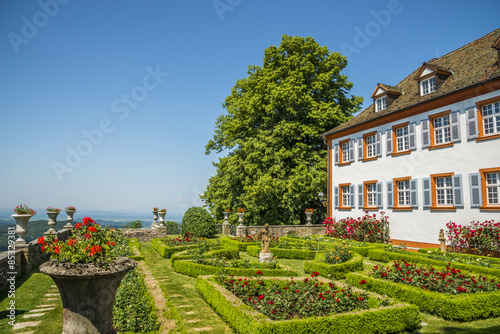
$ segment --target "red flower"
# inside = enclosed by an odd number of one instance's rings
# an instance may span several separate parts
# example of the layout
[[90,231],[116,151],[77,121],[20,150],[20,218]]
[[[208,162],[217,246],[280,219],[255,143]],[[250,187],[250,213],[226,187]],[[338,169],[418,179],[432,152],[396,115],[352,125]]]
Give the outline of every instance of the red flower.
[[258,299],[259,300],[263,299],[264,298],[264,294],[263,294],[259,296]]
[[76,240],[74,239],[69,239],[67,244],[70,246],[76,245]]
[[81,228],[82,226],[82,224],[81,223],[77,223],[75,226],[75,229]]
[[361,301],[363,301],[365,299],[362,297],[357,298]]
[[38,240],[38,244],[44,244],[45,242],[45,238],[43,237],[39,237]]
[[89,226],[88,229],[88,231],[92,232],[92,233],[97,231],[97,229],[93,226]]
[[361,280],[359,284],[363,284],[367,283],[363,278],[362,282]]
[[83,234],[83,235],[85,239],[90,239],[91,238],[91,234],[87,233]]
[[263,275],[263,272],[259,270],[259,271],[256,272],[256,274],[261,275]]

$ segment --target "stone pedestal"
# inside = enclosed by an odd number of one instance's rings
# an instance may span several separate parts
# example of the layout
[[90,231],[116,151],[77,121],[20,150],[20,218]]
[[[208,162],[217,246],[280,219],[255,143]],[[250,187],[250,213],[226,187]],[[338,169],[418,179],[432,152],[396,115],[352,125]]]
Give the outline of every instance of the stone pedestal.
[[273,254],[271,253],[260,253],[259,256],[259,262],[271,262],[273,258]]
[[247,235],[247,227],[243,225],[238,225],[236,228],[236,236],[239,237],[246,237]]

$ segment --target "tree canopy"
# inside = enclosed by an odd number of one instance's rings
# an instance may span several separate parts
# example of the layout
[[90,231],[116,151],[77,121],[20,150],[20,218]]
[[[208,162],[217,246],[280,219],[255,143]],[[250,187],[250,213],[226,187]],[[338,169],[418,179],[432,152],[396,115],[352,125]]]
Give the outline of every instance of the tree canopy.
[[[314,208],[317,219],[325,216],[324,210],[316,195],[321,191],[326,192],[327,167],[327,147],[320,134],[348,120],[359,108],[363,98],[347,95],[353,84],[341,72],[347,65],[346,58],[321,46],[311,37],[302,38],[283,35],[280,46],[266,48],[263,66],[249,66],[248,77],[238,80],[223,104],[227,112],[217,117],[214,138],[206,145],[206,153],[228,151],[227,155],[215,163],[217,174],[211,178],[202,198],[216,219],[222,219],[223,211],[229,208],[234,212],[239,208],[246,209],[245,221],[253,225],[262,225],[266,222],[271,225],[304,222],[304,208]],[[234,221],[236,215],[230,215]]]

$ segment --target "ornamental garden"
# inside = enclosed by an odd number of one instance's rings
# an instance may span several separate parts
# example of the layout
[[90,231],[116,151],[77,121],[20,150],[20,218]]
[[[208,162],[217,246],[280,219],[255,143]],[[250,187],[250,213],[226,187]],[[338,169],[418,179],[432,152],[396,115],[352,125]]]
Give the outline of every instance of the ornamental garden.
[[[267,246],[272,255],[271,261],[259,262],[264,238],[257,235],[240,237],[215,234],[215,230],[200,227],[197,221],[183,221],[180,234],[139,242],[135,239],[127,239],[120,232],[102,228],[89,217],[75,223],[73,236],[63,242],[50,235],[37,239],[41,249],[59,262],[93,264],[97,261],[107,265],[124,256],[135,260],[139,264],[124,276],[118,288],[113,305],[113,326],[120,333],[192,333],[202,331],[210,333],[494,333],[500,332],[500,258],[496,257],[500,235],[499,223],[493,221],[473,222],[466,227],[448,223],[446,253],[436,249],[407,250],[404,245],[394,246],[389,241],[389,218],[382,213],[379,218],[373,215],[338,221],[328,219],[323,222],[326,234],[303,236],[293,233],[281,237],[269,236]],[[19,303],[43,295],[44,291],[30,291],[27,287],[37,279],[45,285],[36,269],[35,274],[18,282]],[[62,309],[55,307],[53,318],[40,321],[48,327],[37,326],[37,333],[62,332]],[[0,324],[0,332],[23,333],[13,330],[4,319]],[[4,292],[0,306],[5,307],[9,301]],[[151,277],[154,283],[147,283],[147,276]],[[152,290],[156,284],[160,292]]]

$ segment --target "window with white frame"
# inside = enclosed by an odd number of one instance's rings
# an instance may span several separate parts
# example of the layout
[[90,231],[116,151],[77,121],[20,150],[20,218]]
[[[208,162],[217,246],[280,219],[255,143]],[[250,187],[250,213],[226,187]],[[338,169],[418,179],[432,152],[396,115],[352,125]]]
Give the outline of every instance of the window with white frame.
[[368,207],[373,207],[377,206],[377,201],[376,197],[377,195],[376,187],[376,183],[368,183],[366,185],[367,203],[366,203]]
[[432,77],[425,80],[422,80],[420,83],[420,88],[421,96],[426,95],[435,91],[436,89],[436,82],[435,77]]
[[349,145],[349,141],[342,143],[341,149],[342,153],[342,162],[346,162],[350,161],[350,154]]
[[500,133],[500,102],[497,102],[482,106],[482,111],[484,130],[484,134],[487,135],[491,134]]
[[350,191],[350,186],[348,185],[341,187],[342,199],[341,198],[342,203],[342,207],[351,207],[351,204],[350,200],[351,196]]
[[397,205],[400,206],[410,206],[410,180],[406,180],[402,181],[398,181],[396,182],[397,192],[397,201],[398,201]]
[[439,177],[435,178],[435,184],[436,194],[437,206],[448,206],[453,205],[453,192],[452,177],[450,176],[448,177]]
[[375,100],[375,106],[376,112],[386,109],[387,109],[387,99],[386,95]]
[[447,116],[438,117],[433,120],[434,136],[435,141],[435,145],[444,144],[444,143],[448,143],[451,141],[450,132],[450,124],[449,115],[445,115]]
[[487,204],[490,205],[495,204],[499,205],[500,179],[500,172],[496,173],[487,173],[486,176],[486,184]]
[[367,136],[365,140],[366,150],[367,158],[371,158],[376,156],[376,140],[375,135],[370,135],[372,136]]
[[404,126],[404,127],[397,128],[395,133],[396,135],[397,152],[405,151],[409,150],[409,141],[408,126]]

